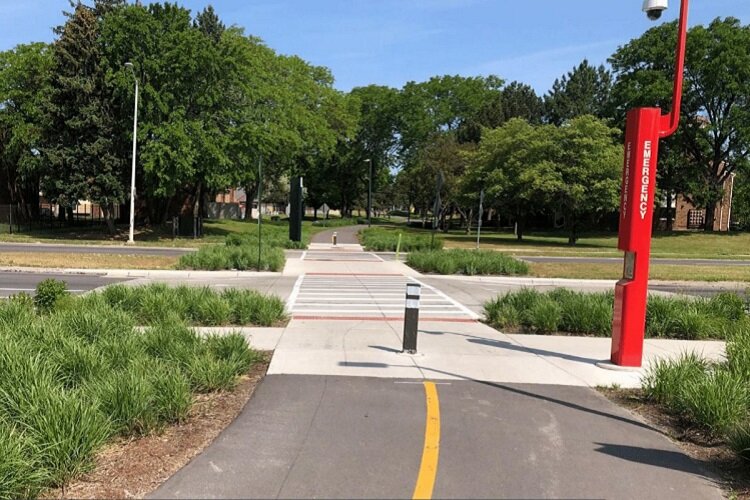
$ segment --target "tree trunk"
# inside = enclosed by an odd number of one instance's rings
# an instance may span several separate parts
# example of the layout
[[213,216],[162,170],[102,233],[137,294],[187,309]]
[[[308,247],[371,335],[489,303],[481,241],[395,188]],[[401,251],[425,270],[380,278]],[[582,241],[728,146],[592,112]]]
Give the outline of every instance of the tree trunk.
[[107,228],[108,234],[110,235],[114,235],[116,231],[114,221],[114,209],[112,204],[104,206],[99,206],[104,216]]
[[706,215],[704,225],[704,232],[713,232],[714,230],[715,214],[717,202],[714,198],[709,198],[708,202],[705,209]]
[[569,229],[568,245],[572,246],[576,245],[578,238],[577,230],[577,226],[574,222]]
[[193,208],[193,238],[196,239],[198,238],[198,223],[197,221],[200,215],[200,205],[202,193],[202,181],[197,183],[196,190]]
[[[253,201],[256,196],[258,187],[258,183],[250,183],[245,186],[246,200],[246,210],[244,220],[248,221],[252,220],[252,215]],[[260,202],[258,208],[260,214]]]
[[314,214],[314,220],[317,221],[317,216],[318,208],[313,207],[315,208],[313,208]]
[[516,221],[516,235],[517,241],[523,241],[523,237],[525,226],[525,222],[524,217],[518,217]]

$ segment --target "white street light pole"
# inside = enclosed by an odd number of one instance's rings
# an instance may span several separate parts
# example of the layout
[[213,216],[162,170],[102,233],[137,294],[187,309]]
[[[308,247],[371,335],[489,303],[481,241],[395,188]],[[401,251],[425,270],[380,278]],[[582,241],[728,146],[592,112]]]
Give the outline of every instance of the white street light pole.
[[134,204],[136,192],[136,158],[137,136],[138,105],[139,91],[139,83],[132,62],[126,62],[125,66],[131,69],[135,83],[135,94],[134,117],[133,143],[132,156],[131,186],[130,201],[130,223],[128,244],[134,244],[134,223],[135,209]]

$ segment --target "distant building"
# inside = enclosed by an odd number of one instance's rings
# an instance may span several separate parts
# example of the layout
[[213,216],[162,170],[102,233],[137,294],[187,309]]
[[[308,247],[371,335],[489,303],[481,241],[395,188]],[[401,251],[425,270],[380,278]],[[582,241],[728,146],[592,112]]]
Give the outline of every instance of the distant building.
[[[704,228],[706,217],[706,209],[698,208],[690,201],[690,197],[684,194],[678,194],[674,200],[671,208],[674,214],[673,225],[673,231],[701,230]],[[713,230],[726,232],[730,230],[732,213],[732,209],[735,174],[731,174],[724,182],[724,195],[720,201],[718,201],[714,208],[714,221]],[[666,218],[662,217],[660,223],[660,229],[666,229],[662,226],[666,225]]]

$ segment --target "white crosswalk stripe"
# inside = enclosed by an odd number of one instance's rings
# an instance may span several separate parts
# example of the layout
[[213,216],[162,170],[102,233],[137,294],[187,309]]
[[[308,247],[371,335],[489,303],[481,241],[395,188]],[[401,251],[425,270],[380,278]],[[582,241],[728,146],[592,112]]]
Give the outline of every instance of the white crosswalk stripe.
[[300,277],[288,305],[290,311],[294,317],[386,318],[401,318],[404,314],[406,283],[421,283],[420,318],[473,320],[477,319],[477,315],[438,290],[413,278],[404,276],[370,275],[307,275]]

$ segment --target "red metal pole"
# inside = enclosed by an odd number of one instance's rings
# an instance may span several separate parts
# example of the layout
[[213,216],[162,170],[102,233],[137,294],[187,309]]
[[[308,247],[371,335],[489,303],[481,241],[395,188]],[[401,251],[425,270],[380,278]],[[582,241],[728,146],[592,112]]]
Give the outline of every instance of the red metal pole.
[[637,108],[628,112],[625,139],[625,155],[621,199],[618,248],[625,252],[623,278],[616,283],[611,356],[611,362],[617,365],[631,367],[640,367],[642,363],[647,301],[650,252],[659,140],[672,134],[678,129],[682,94],[687,33],[687,19],[689,0],[682,0],[677,44],[672,111],[662,116],[660,108]]
[[665,138],[675,133],[679,125],[682,96],[687,36],[687,29],[689,5],[689,0],[682,0],[681,5],[681,10],[678,28],[678,39],[677,43],[673,95],[672,109],[669,114],[662,117],[661,129],[659,134],[661,138]]

